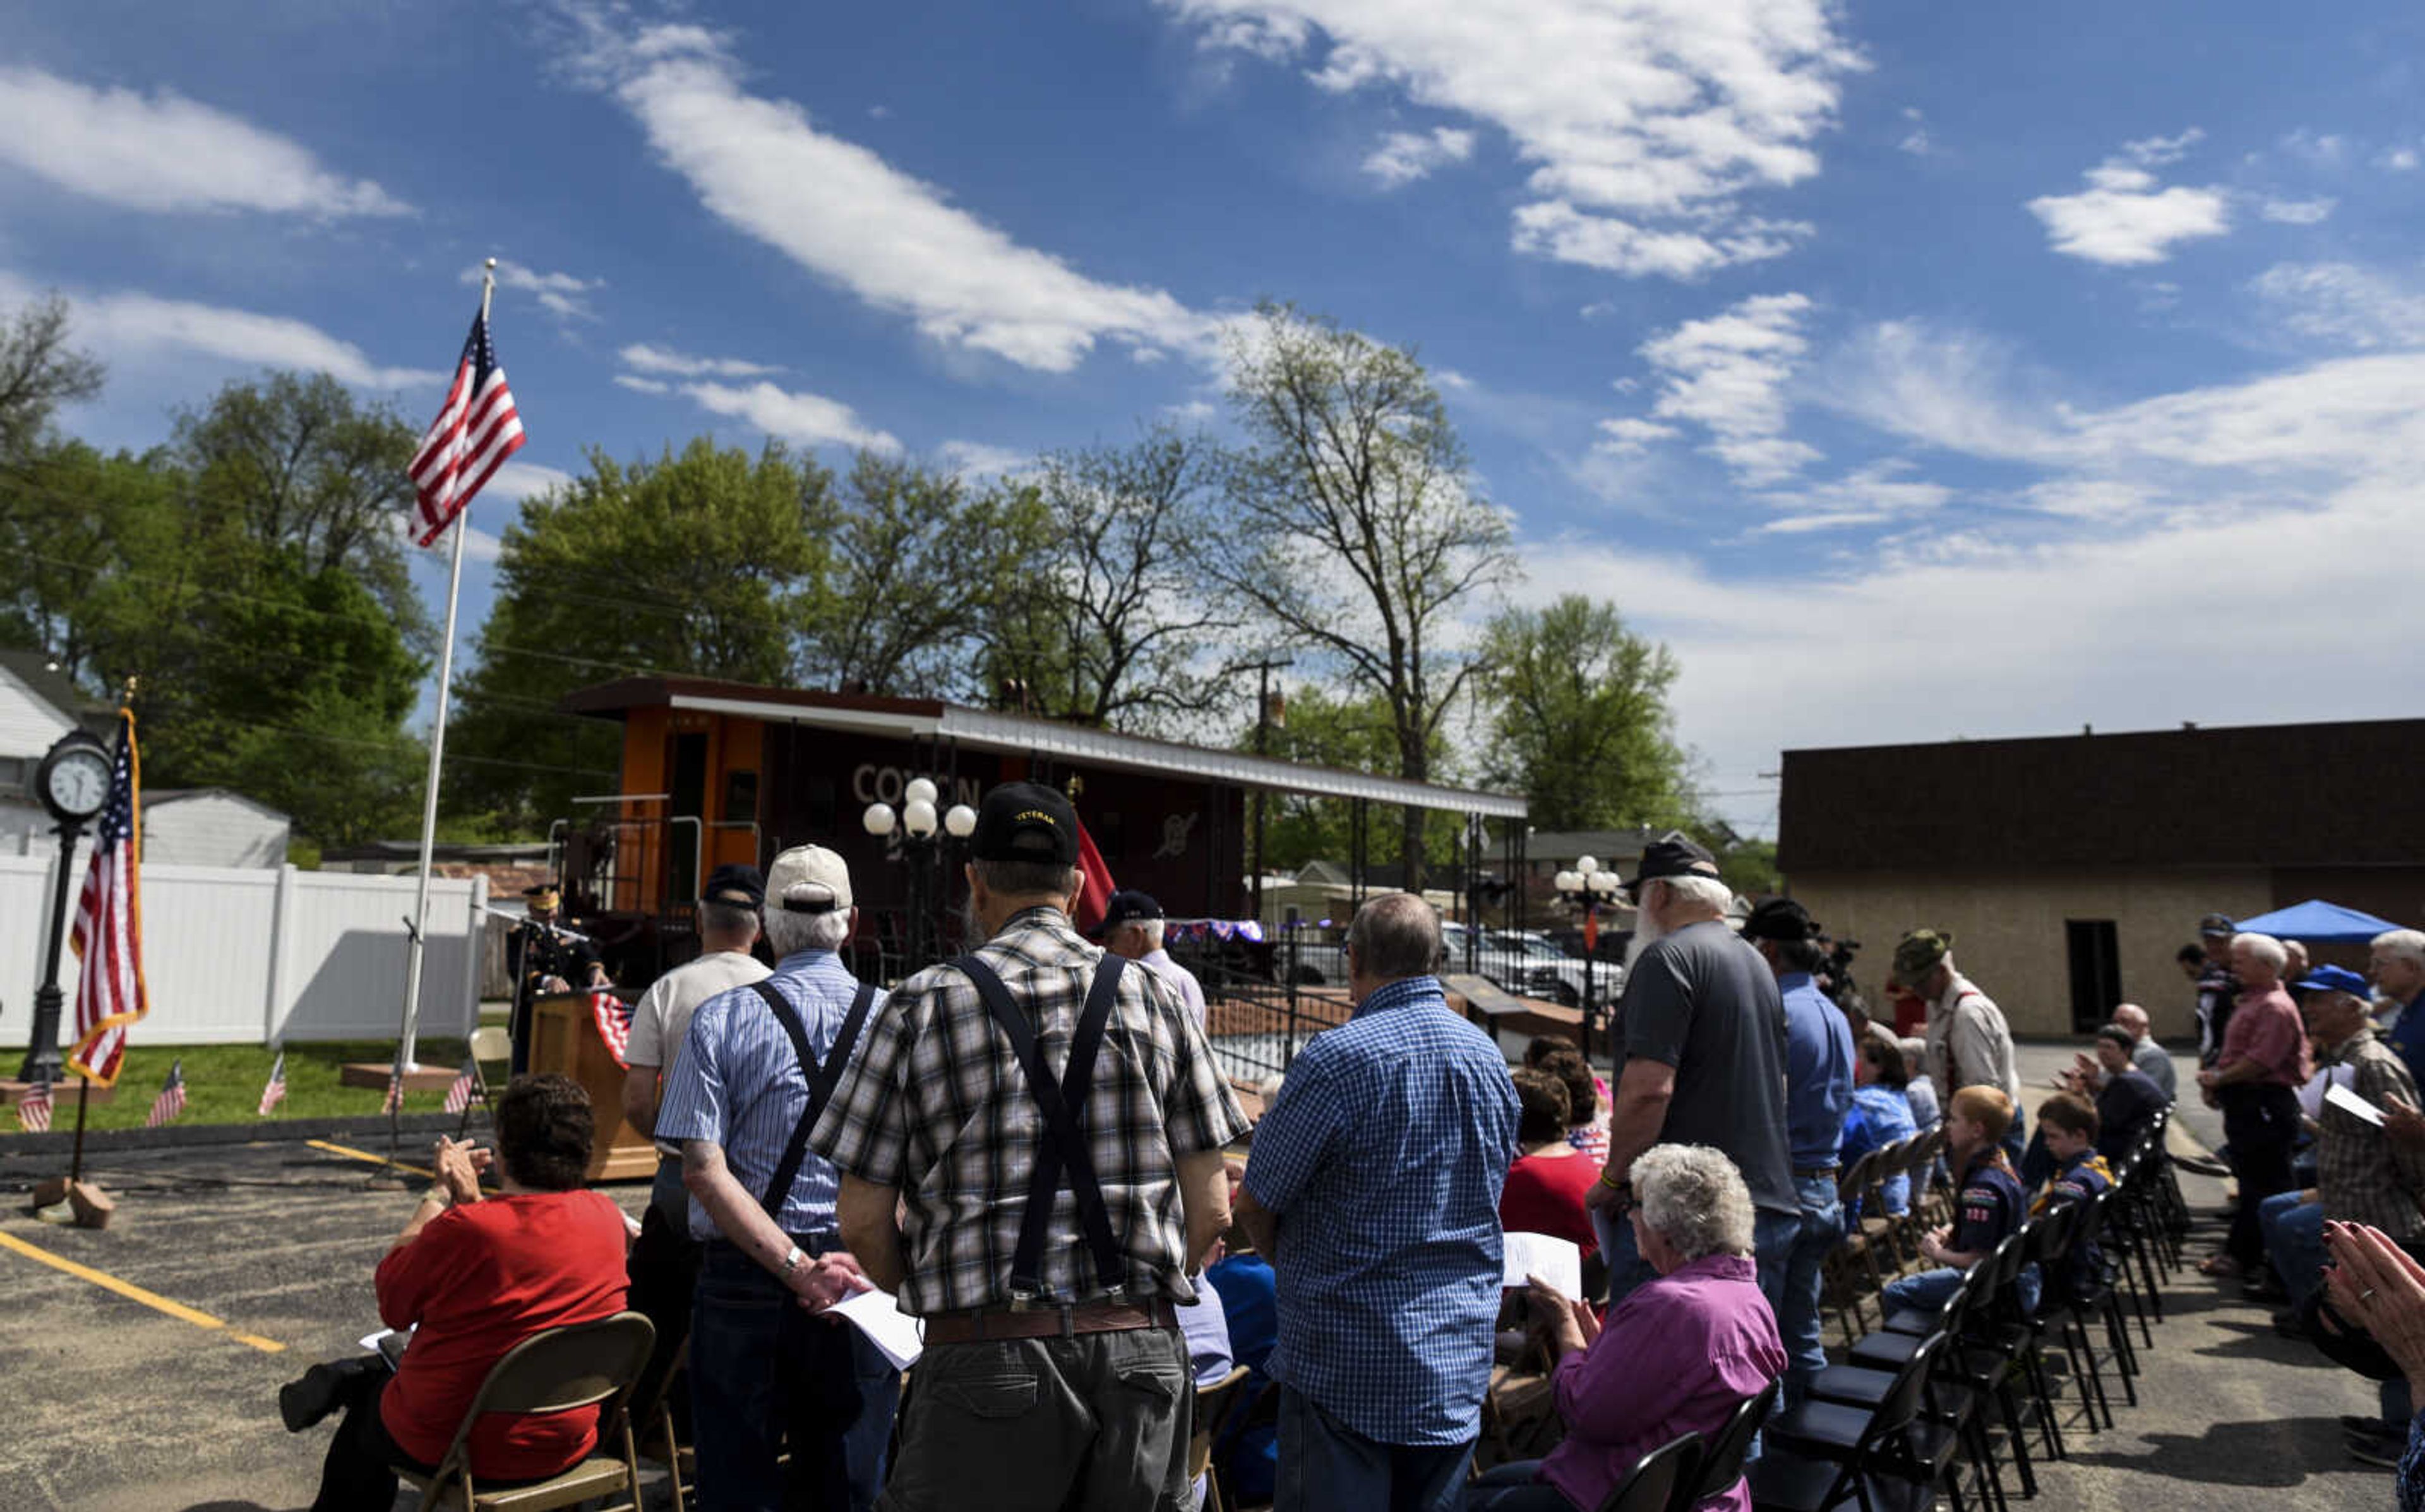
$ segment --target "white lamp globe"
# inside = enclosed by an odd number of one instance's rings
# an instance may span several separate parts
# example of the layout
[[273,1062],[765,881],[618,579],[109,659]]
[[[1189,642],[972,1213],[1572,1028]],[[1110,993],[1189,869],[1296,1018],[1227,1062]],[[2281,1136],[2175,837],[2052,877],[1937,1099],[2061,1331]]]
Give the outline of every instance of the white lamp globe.
[[1557,873],[1553,879],[1553,885],[1560,893],[1572,893],[1582,889],[1582,883],[1581,875],[1577,871],[1567,870]]
[[903,795],[906,804],[924,803],[931,804],[938,799],[939,791],[935,784],[927,778],[920,777],[909,780],[905,786]]
[[862,816],[862,824],[868,834],[879,837],[891,834],[895,824],[895,812],[889,804],[878,803],[868,805]]
[[947,833],[954,837],[965,839],[972,834],[977,822],[977,813],[967,804],[956,804],[943,815],[943,824]]
[[909,835],[922,839],[933,835],[939,826],[939,818],[934,804],[926,799],[911,799],[905,804],[903,812],[903,825]]
[[1590,855],[1583,855],[1578,859],[1575,869],[1587,877],[1599,869],[1599,864],[1596,858]]

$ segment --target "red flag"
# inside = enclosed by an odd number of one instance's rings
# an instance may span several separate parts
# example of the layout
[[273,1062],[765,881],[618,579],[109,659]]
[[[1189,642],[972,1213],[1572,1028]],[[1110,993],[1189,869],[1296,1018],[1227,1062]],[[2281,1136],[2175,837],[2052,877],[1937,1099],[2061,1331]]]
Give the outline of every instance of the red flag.
[[1084,878],[1084,886],[1078,903],[1078,923],[1082,932],[1091,934],[1105,916],[1109,899],[1116,888],[1109,869],[1082,819],[1079,822],[1080,857],[1079,865]]
[[132,712],[121,708],[111,785],[71,933],[71,946],[80,959],[76,1004],[76,1044],[67,1065],[99,1086],[113,1086],[122,1063],[129,1027],[149,1012],[141,959],[139,761]]
[[618,1066],[628,1067],[626,1050],[634,1009],[610,991],[597,991],[590,994],[590,1003],[601,1038]]
[[46,1132],[51,1128],[52,1102],[50,1084],[46,1081],[34,1084],[21,1098],[16,1106],[16,1117],[21,1130],[29,1133]]
[[466,1111],[475,1093],[477,1082],[477,1069],[468,1061],[463,1070],[450,1086],[444,1101],[443,1109],[446,1113],[460,1114]]

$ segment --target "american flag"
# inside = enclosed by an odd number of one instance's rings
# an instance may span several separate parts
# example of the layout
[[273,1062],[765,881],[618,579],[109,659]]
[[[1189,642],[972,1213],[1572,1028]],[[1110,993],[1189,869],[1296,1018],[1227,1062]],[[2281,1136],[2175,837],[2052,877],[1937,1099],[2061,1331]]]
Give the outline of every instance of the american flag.
[[151,1128],[162,1126],[173,1121],[183,1112],[186,1102],[185,1084],[182,1073],[182,1058],[173,1061],[169,1072],[145,1120],[145,1127]]
[[485,310],[474,319],[445,401],[407,470],[416,488],[417,510],[414,522],[419,545],[427,546],[439,537],[502,464],[525,442],[524,435],[506,379],[494,356]]
[[111,788],[95,838],[94,850],[72,929],[71,943],[80,959],[76,1006],[77,1043],[68,1064],[101,1086],[113,1086],[122,1062],[128,1027],[149,1011],[141,963],[139,765],[132,711],[121,708]]
[[477,1089],[478,1074],[474,1064],[468,1060],[461,1072],[449,1088],[443,1106],[445,1113],[460,1114],[466,1111]]
[[628,1068],[626,1052],[634,1010],[610,991],[600,991],[590,994],[590,1002],[601,1037],[618,1065]]
[[24,1132],[34,1133],[48,1131],[51,1126],[52,1106],[51,1087],[47,1081],[36,1082],[20,1099],[16,1106],[16,1116],[19,1126]]
[[282,1047],[278,1053],[261,1097],[257,1116],[267,1117],[283,1099],[287,1091],[284,1069],[284,1053]]

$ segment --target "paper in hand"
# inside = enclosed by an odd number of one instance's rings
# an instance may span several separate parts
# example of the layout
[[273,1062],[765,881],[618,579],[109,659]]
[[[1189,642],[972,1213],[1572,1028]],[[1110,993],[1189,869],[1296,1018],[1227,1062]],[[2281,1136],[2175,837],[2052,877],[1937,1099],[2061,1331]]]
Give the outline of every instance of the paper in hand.
[[923,1352],[923,1320],[899,1313],[896,1298],[891,1293],[873,1289],[854,1293],[826,1311],[842,1317],[859,1329],[896,1368],[906,1369],[913,1365]]
[[2376,1127],[2383,1126],[2385,1116],[2381,1108],[2345,1086],[2336,1083],[2327,1089],[2323,1100],[2327,1106],[2337,1106]]
[[1572,1240],[1534,1233],[1509,1233],[1504,1235],[1502,1285],[1510,1290],[1527,1286],[1531,1276],[1537,1276],[1570,1299],[1582,1298],[1581,1249]]

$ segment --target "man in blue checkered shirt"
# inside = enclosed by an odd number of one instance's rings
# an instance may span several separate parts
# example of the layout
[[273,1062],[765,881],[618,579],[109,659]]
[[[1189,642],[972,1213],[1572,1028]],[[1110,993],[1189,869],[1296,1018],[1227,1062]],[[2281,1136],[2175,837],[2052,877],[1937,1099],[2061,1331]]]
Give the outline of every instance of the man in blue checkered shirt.
[[1353,1019],[1315,1038],[1293,1062],[1277,1100],[1256,1129],[1238,1215],[1277,1272],[1280,1338],[1266,1368],[1281,1385],[1277,1511],[1357,1507],[1449,1512],[1460,1505],[1492,1363],[1493,1329],[1502,1300],[1501,1191],[1516,1141],[1518,1105],[1505,1060],[1492,1038],[1451,1011],[1434,972],[1442,951],[1439,916],[1419,895],[1393,893],[1364,905],[1346,941]]

